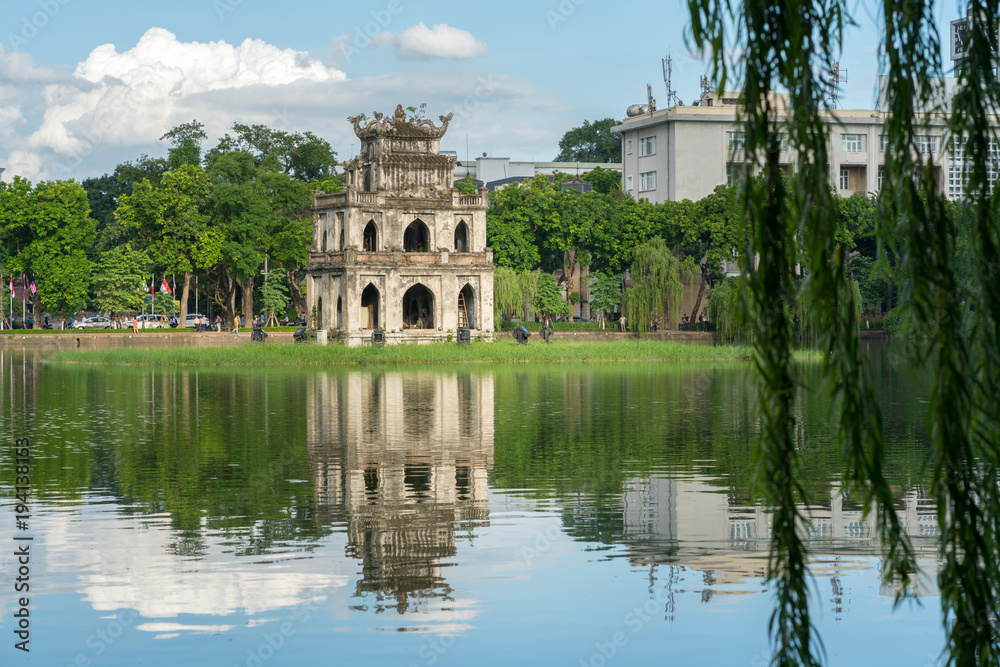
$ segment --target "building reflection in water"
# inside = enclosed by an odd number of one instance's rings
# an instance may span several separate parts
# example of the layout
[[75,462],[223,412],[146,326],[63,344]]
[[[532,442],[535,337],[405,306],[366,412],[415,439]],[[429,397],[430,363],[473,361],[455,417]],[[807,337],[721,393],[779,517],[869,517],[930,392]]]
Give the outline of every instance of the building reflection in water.
[[347,556],[361,560],[362,570],[354,592],[361,605],[379,613],[393,608],[400,613],[419,608],[430,599],[450,600],[452,591],[442,571],[448,559],[456,555],[456,532],[466,533],[488,525],[487,475],[493,461],[494,383],[492,373],[417,372],[356,372],[315,374],[308,382],[308,456],[314,472],[317,520],[326,524],[346,525],[348,536]]
[[[674,575],[669,568],[684,567],[707,573],[703,602],[727,590],[746,591],[740,584],[744,578],[762,578],[767,575],[771,514],[764,506],[738,494],[720,492],[717,479],[691,476],[634,478],[625,483],[623,542],[633,563],[654,568],[668,565],[668,572],[661,576],[668,582]],[[843,592],[839,577],[853,570],[866,570],[875,567],[872,559],[882,555],[873,514],[865,516],[862,505],[834,484],[826,494],[801,510],[808,520],[802,527],[811,559],[810,572],[815,576],[832,578],[834,613],[838,613]],[[912,544],[921,571],[915,583],[916,595],[936,595],[937,545],[938,528],[934,501],[920,490],[912,490],[896,497],[896,513]],[[894,586],[883,584],[881,594],[892,596],[898,591]]]

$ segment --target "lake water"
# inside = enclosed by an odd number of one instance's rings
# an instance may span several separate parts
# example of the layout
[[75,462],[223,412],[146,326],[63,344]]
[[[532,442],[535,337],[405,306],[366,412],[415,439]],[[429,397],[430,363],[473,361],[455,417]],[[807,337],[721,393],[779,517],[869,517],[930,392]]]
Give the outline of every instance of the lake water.
[[[765,583],[769,518],[752,491],[751,449],[757,435],[756,384],[748,364],[593,364],[542,366],[223,370],[69,367],[45,363],[31,353],[0,351],[0,508],[1,665],[493,665],[767,665],[771,595]],[[797,428],[810,503],[814,617],[831,665],[935,665],[944,640],[935,583],[937,522],[927,489],[926,403],[919,375],[894,360],[890,346],[870,348],[888,429],[888,475],[896,490],[898,510],[924,569],[916,598],[893,610],[893,587],[880,584],[878,546],[857,502],[839,492],[830,403],[811,394],[799,398]],[[14,545],[30,545],[30,654],[17,650],[18,566]],[[32,439],[30,519],[15,527],[15,437]]]

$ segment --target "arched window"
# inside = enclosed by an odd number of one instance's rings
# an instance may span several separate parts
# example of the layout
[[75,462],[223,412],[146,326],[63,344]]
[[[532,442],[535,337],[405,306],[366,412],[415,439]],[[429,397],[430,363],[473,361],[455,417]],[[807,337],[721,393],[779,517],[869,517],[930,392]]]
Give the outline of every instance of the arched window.
[[428,288],[421,284],[416,284],[404,293],[402,302],[403,312],[403,329],[431,329],[435,328],[434,319],[434,295]]
[[336,313],[336,329],[343,329],[342,314],[342,300],[339,296],[337,300]]
[[364,229],[363,238],[363,250],[369,252],[375,251],[378,249],[377,236],[377,228],[373,220],[370,220]]
[[474,293],[472,286],[467,283],[458,294],[458,326],[473,329],[478,328],[476,324]]
[[323,302],[322,297],[319,297],[317,301],[317,317],[316,328],[320,330],[324,328],[323,309]]
[[460,221],[456,228],[454,238],[454,248],[456,252],[468,252],[468,227],[464,221]]
[[429,231],[425,223],[421,220],[417,219],[410,224],[404,232],[403,247],[404,251],[409,252],[425,252],[430,250],[430,236]]
[[361,321],[365,328],[370,329],[379,329],[379,311],[380,295],[378,290],[371,282],[363,291],[361,297],[362,318]]

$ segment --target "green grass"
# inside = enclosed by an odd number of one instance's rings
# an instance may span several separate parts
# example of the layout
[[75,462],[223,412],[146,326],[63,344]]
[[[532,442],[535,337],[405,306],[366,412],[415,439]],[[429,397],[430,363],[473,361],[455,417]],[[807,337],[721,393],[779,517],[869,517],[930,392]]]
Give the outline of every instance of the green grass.
[[45,358],[45,362],[113,365],[182,366],[309,366],[365,364],[502,363],[547,362],[714,361],[749,360],[749,350],[733,346],[713,346],[670,341],[555,342],[549,345],[539,343],[524,347],[511,340],[501,340],[491,343],[474,343],[468,347],[455,344],[390,345],[383,348],[306,345],[246,345],[234,347],[208,347],[136,349],[78,350],[57,352]]

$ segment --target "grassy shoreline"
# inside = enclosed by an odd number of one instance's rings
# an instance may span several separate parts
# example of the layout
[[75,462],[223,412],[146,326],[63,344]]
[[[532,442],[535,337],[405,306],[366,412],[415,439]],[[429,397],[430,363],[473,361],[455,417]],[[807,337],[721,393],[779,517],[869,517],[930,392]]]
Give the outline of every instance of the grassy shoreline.
[[550,345],[538,344],[523,347],[512,340],[499,340],[492,343],[477,343],[461,347],[455,344],[393,345],[382,348],[305,345],[250,345],[235,347],[198,347],[138,349],[74,350],[57,352],[45,358],[46,363],[145,366],[322,366],[370,364],[404,365],[409,364],[498,363],[575,362],[702,361],[747,361],[750,357],[750,349],[733,346],[716,346],[670,341],[625,341],[591,342],[561,341]]

